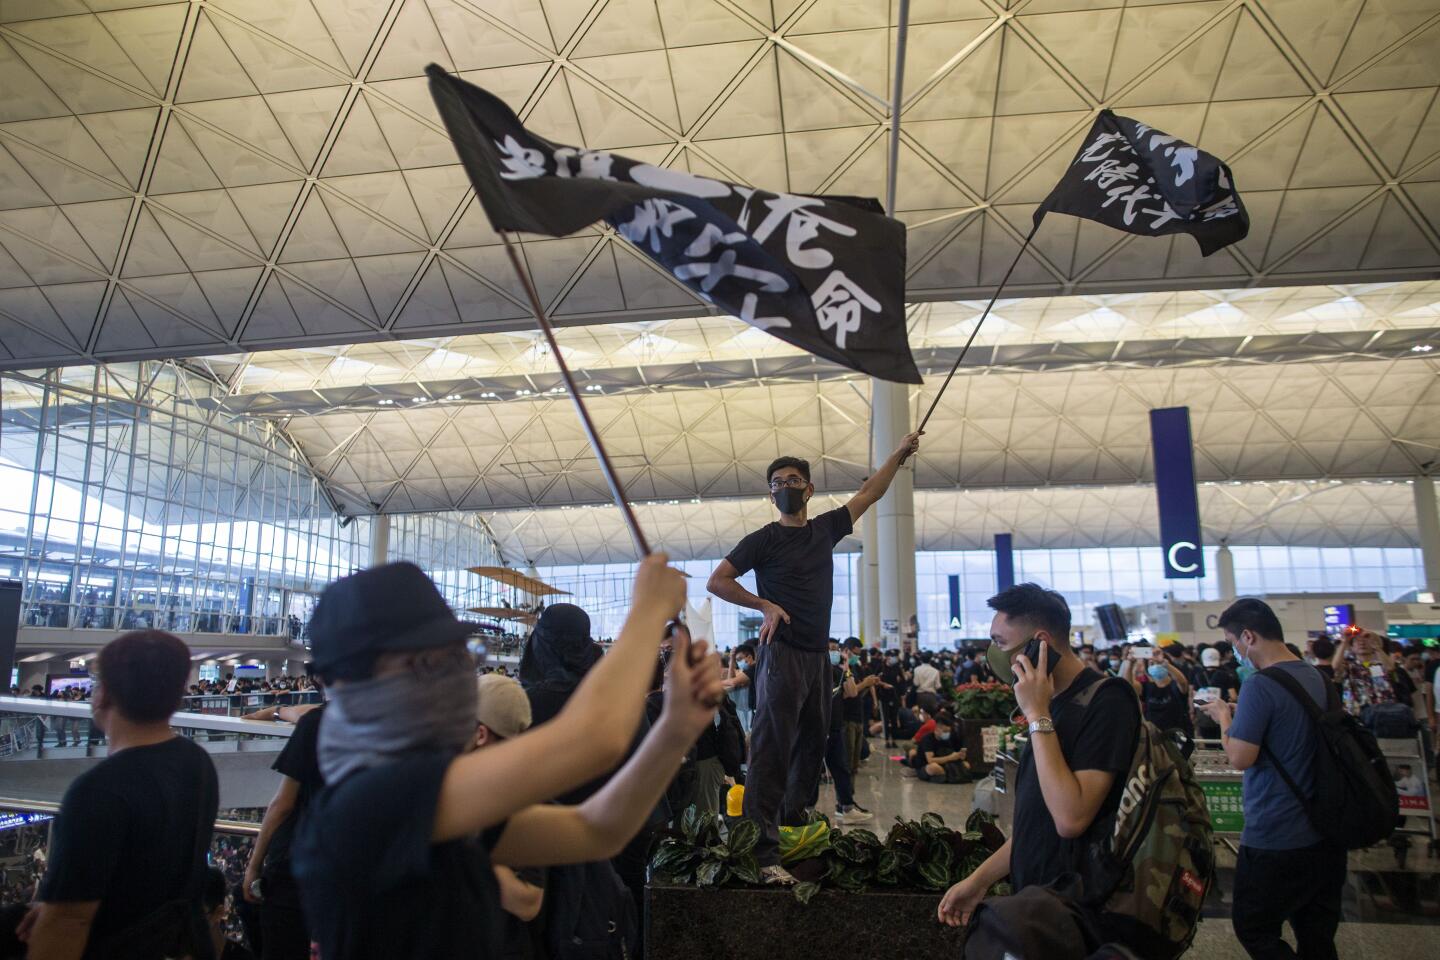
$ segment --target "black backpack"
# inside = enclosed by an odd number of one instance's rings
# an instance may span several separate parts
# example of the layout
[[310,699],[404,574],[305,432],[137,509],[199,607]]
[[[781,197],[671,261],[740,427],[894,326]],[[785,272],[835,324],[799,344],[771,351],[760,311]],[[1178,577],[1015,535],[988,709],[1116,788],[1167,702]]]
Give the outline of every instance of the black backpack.
[[1261,749],[1302,805],[1313,827],[1322,837],[1349,850],[1365,848],[1388,838],[1400,824],[1398,791],[1374,735],[1344,709],[1334,685],[1325,683],[1327,706],[1323,711],[1292,675],[1274,665],[1258,673],[1277,682],[1300,703],[1313,722],[1316,738],[1316,747],[1313,764],[1314,796],[1306,796],[1271,752],[1262,745]]
[[547,908],[546,939],[550,957],[554,960],[623,960],[636,956],[639,938],[635,901],[610,860],[550,868],[547,874],[546,893]]

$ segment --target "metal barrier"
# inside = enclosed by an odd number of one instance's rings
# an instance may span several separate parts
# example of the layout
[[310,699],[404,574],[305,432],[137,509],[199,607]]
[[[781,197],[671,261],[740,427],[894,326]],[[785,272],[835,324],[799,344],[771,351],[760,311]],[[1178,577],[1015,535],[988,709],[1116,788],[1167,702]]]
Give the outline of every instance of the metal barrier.
[[207,694],[183,697],[182,705],[188,712],[211,716],[222,716],[239,717],[272,706],[295,706],[322,702],[322,694],[317,690],[300,691],[279,691],[226,694]]
[[[14,798],[0,797],[0,812],[40,813],[54,815],[59,813],[61,804],[45,801],[30,801]],[[262,824],[239,821],[217,819],[214,824],[214,832],[232,835],[258,836]]]
[[284,637],[297,644],[308,635],[308,625],[287,616],[272,616],[173,609],[150,606],[103,605],[42,600],[34,600],[23,603],[20,627],[109,630],[122,632],[137,629],[163,629],[171,632],[269,637]]

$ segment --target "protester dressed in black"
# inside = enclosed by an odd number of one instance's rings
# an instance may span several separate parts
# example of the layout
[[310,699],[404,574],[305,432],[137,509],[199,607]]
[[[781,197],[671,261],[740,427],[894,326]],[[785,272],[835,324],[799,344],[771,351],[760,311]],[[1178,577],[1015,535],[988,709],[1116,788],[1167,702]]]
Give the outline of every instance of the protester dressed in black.
[[[789,456],[772,462],[765,476],[781,518],[744,538],[711,575],[707,588],[718,598],[760,611],[765,616],[759,637],[749,767],[744,803],[745,816],[759,823],[762,832],[755,851],[767,883],[793,883],[795,879],[779,866],[779,825],[803,823],[805,809],[818,783],[828,735],[832,690],[828,646],[833,584],[833,550],[859,517],[884,494],[904,458],[919,450],[919,434],[911,434],[844,507],[811,518],[807,509],[814,492],[808,463]],[[757,592],[750,592],[738,582],[741,576],[754,569]]]
[[721,693],[719,660],[702,645],[676,644],[663,713],[638,752],[603,789],[577,807],[543,802],[593,778],[622,758],[641,714],[662,631],[684,602],[684,578],[658,553],[640,563],[632,608],[618,639],[551,721],[486,749],[462,753],[476,736],[476,665],[464,642],[471,628],[455,619],[443,597],[417,567],[403,563],[371,568],[326,587],[311,622],[312,655],[331,692],[319,733],[319,761],[326,784],[302,819],[293,844],[293,863],[308,921],[324,960],[427,960],[456,957],[490,959],[500,954],[500,898],[492,863],[516,868],[603,860],[613,856],[640,827],[672,777],[676,760],[710,722]]
[[[304,916],[299,888],[292,871],[292,843],[298,823],[324,785],[318,762],[318,735],[324,705],[305,712],[296,723],[286,745],[271,768],[282,774],[282,785],[268,808],[246,872],[244,894],[246,901],[260,903],[262,960],[309,960],[311,936]],[[259,880],[260,894],[251,888]]]
[[210,944],[202,903],[206,874],[206,857],[219,804],[215,769],[205,749],[171,731],[168,720],[180,704],[190,666],[189,649],[177,637],[160,631],[136,631],[115,639],[102,650],[96,662],[99,677],[92,700],[93,721],[107,734],[109,756],[69,785],[54,825],[48,863],[36,896],[37,904],[22,926],[32,957],[71,956],[109,960],[135,960],[192,951],[198,960],[208,960]]

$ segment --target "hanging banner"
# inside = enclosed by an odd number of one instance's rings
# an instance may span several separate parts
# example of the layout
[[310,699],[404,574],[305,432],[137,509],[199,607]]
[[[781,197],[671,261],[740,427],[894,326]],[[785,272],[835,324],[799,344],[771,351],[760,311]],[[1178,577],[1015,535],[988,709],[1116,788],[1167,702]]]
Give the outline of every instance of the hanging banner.
[[952,630],[961,630],[963,622],[961,615],[959,576],[952,574],[947,577],[948,585],[949,609],[949,625]]
[[1013,544],[1013,538],[1011,534],[995,534],[994,540],[996,557],[997,583],[997,593],[1012,587],[1015,583]]
[[1165,579],[1197,579],[1205,576],[1198,502],[1194,471],[1193,450],[1188,407],[1153,409],[1150,414],[1155,480]]

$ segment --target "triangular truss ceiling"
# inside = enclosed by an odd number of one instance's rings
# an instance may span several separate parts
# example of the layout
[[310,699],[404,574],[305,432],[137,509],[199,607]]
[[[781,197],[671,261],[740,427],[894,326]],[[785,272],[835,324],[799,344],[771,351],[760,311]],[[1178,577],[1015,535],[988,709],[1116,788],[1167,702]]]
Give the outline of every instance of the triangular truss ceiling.
[[[920,491],[915,498],[917,548],[923,550],[991,550],[995,533],[1014,533],[1016,548],[1153,547],[1160,542],[1153,486],[1128,486],[1052,487],[1030,490]],[[1407,482],[1336,481],[1202,484],[1198,490],[1204,542],[1211,547],[1223,538],[1236,545],[1417,547],[1413,491]],[[633,562],[633,548],[619,511],[609,506],[502,512],[488,517],[486,522],[507,553],[543,565]],[[763,499],[645,504],[636,509],[650,542],[676,560],[717,559],[726,555],[742,537],[775,518],[773,507]],[[859,541],[850,537],[838,548],[843,552],[858,549]],[[843,502],[845,497],[821,497],[825,509]]]
[[[1440,455],[1440,361],[1412,354],[1403,359],[1162,367],[1107,366],[1048,372],[992,372],[955,378],[936,410],[914,465],[914,484],[923,490],[1133,485],[1153,480],[1148,411],[1163,406],[1189,406],[1198,479],[1210,482],[1406,478],[1429,471]],[[527,510],[608,503],[611,495],[567,396],[546,392],[526,398],[372,405],[282,421],[336,499],[352,514],[441,510]],[[845,495],[860,487],[870,461],[868,397],[852,379],[591,394],[586,403],[631,500],[701,502],[763,495],[765,466],[781,454],[806,457],[820,494]],[[912,410],[926,409],[939,386],[938,377],[914,394]]]
[[[432,108],[421,72],[433,60],[498,93],[546,136],[777,190],[881,195],[886,177],[887,98],[896,32],[890,0],[400,0],[6,0],[0,16],[0,367],[212,353],[472,332],[522,323],[527,311]],[[1014,276],[1016,293],[1055,294],[1434,277],[1440,260],[1440,9],[1416,0],[1272,0],[1129,3],[1114,0],[952,0],[911,5],[897,209],[909,225],[909,298],[943,300],[983,295],[1011,259],[1028,219],[1101,106],[1113,106],[1230,160],[1254,222],[1248,241],[1202,261],[1188,238],[1139,241],[1066,217],[1051,218]],[[603,230],[526,243],[526,257],[552,313],[566,323],[702,314],[705,307]]]

